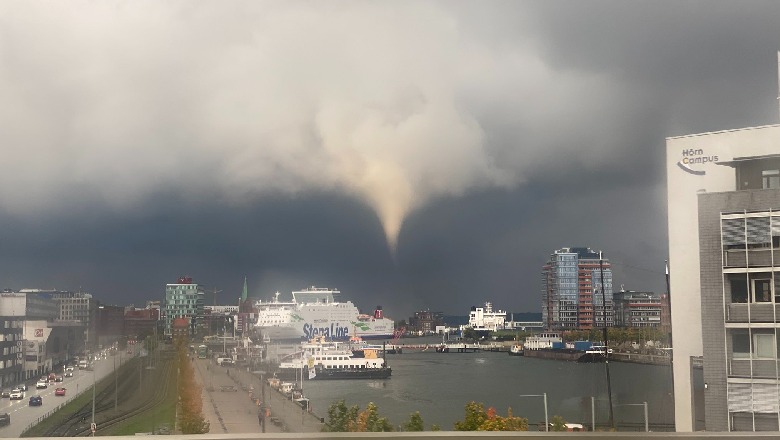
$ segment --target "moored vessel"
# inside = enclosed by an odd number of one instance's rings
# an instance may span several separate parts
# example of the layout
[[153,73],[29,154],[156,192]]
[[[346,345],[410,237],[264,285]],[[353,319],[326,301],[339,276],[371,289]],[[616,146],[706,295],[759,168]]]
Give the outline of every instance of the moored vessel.
[[338,343],[323,341],[321,338],[315,341],[301,345],[301,351],[288,356],[288,360],[281,361],[276,376],[283,379],[300,377],[311,380],[346,379],[384,379],[391,376],[391,368],[387,367],[386,359],[378,356],[378,351],[371,349],[365,349],[362,357],[356,357],[350,349],[341,347]]
[[287,302],[279,301],[277,293],[273,301],[265,302],[259,301],[254,305],[258,312],[258,319],[255,329],[273,342],[300,340],[307,340],[322,336],[329,340],[347,340],[351,337],[359,337],[363,339],[390,339],[394,332],[394,321],[384,317],[382,307],[378,305],[372,315],[360,313],[357,307],[350,301],[341,302],[335,299],[340,293],[337,289],[312,287],[292,292],[292,301]]

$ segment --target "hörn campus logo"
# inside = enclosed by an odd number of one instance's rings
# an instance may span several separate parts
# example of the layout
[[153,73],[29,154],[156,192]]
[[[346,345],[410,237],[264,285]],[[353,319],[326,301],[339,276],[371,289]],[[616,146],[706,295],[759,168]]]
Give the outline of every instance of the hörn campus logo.
[[682,170],[691,174],[701,176],[706,174],[705,170],[695,169],[702,165],[709,163],[716,163],[720,160],[717,155],[705,155],[704,150],[700,149],[689,148],[689,149],[682,149],[682,159],[676,163]]

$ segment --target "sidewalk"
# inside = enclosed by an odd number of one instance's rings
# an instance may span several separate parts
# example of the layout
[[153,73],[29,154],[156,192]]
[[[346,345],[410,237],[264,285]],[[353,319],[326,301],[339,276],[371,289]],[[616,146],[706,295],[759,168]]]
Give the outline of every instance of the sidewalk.
[[320,419],[302,409],[297,403],[290,401],[283,395],[265,385],[264,391],[261,387],[260,378],[234,367],[229,368],[219,367],[210,359],[195,359],[196,378],[202,387],[203,410],[204,418],[210,422],[210,433],[255,433],[262,432],[258,417],[259,409],[258,402],[265,391],[266,405],[270,407],[271,416],[266,419],[266,433],[294,432],[320,432],[322,427]]

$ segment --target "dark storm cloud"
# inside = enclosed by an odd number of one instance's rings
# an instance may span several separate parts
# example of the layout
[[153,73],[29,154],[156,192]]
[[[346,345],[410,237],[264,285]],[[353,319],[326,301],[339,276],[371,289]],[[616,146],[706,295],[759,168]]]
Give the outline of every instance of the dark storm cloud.
[[82,288],[109,302],[129,303],[162,296],[163,285],[186,273],[228,298],[237,297],[246,274],[252,294],[264,297],[314,284],[339,288],[365,310],[381,303],[397,319],[422,306],[459,315],[485,300],[510,311],[539,310],[541,266],[554,249],[572,245],[602,249],[615,265],[615,285],[638,290],[662,290],[666,246],[664,137],[777,122],[776,52],[780,45],[778,2],[480,2],[338,3],[247,2],[215,3],[172,2],[94,3],[73,1],[58,5],[29,2],[0,4],[0,140],[3,146],[4,183],[0,189],[0,281],[6,287]]

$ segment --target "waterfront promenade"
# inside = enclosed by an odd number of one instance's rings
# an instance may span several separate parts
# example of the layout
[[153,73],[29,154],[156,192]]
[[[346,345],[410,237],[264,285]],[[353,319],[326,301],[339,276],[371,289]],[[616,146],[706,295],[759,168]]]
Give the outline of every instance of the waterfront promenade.
[[265,419],[265,433],[307,433],[320,432],[323,426],[318,416],[304,410],[296,403],[275,390],[260,382],[260,378],[243,369],[218,367],[211,359],[194,359],[196,378],[202,388],[203,410],[204,417],[210,424],[210,434],[258,433],[262,431],[258,416],[260,408],[254,399],[262,399],[264,385],[265,402],[270,408],[270,416]]

